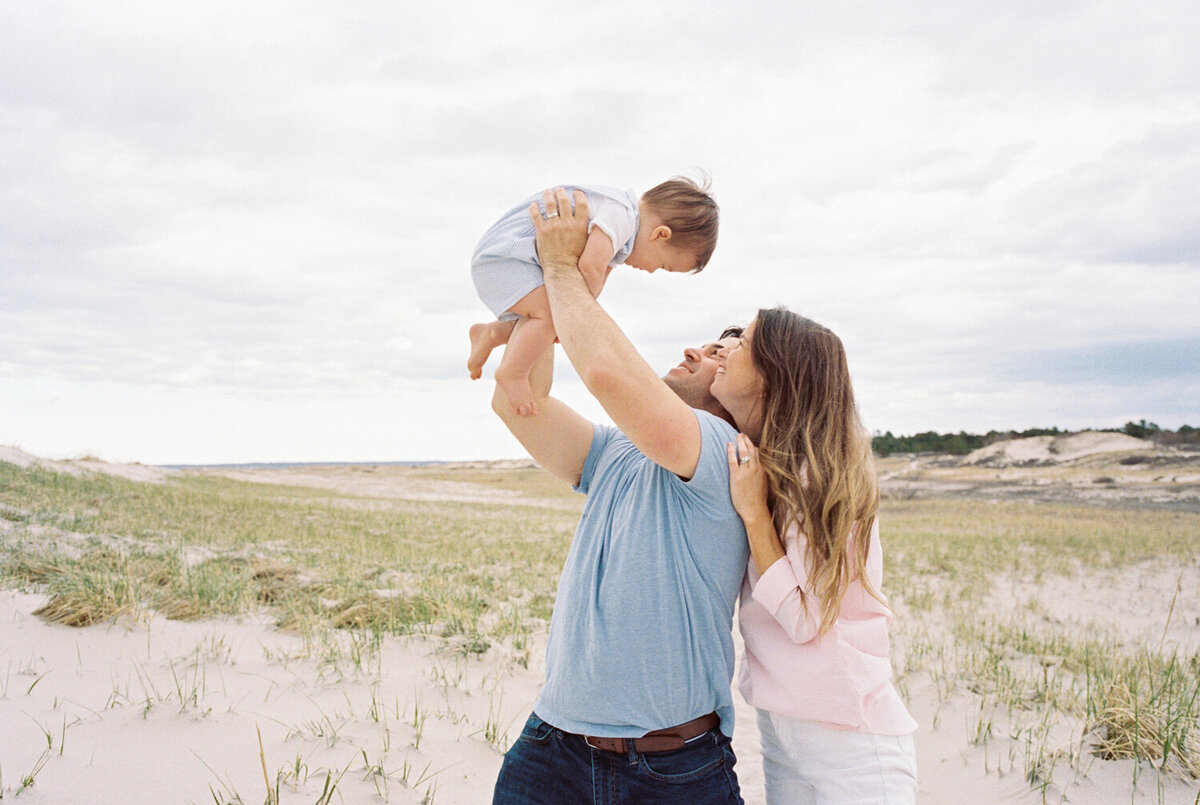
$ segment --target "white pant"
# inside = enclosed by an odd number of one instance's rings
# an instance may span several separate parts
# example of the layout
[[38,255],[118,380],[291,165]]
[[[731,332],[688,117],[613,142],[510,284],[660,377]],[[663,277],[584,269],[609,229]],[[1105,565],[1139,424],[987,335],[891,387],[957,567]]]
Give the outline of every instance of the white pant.
[[912,736],[887,736],[831,729],[813,721],[793,719],[758,709],[757,718],[760,731],[767,805],[890,805],[914,803],[917,789],[915,749]]

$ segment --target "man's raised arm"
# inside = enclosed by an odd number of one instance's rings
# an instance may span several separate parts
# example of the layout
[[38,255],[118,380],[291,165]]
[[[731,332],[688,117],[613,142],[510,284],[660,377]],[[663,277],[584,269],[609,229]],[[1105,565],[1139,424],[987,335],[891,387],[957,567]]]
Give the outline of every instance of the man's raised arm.
[[579,483],[585,461],[591,447],[593,435],[592,424],[559,400],[549,397],[553,372],[553,347],[545,351],[532,368],[529,378],[538,412],[535,416],[523,417],[517,414],[504,391],[497,384],[491,406],[513,434],[537,463],[552,474],[575,486]]
[[577,265],[583,246],[578,234],[587,232],[588,210],[584,193],[575,191],[574,207],[564,188],[545,194],[546,218],[534,203],[529,210],[537,232],[537,246],[557,335],[578,374],[618,427],[650,460],[688,480],[695,472],[701,449],[701,436],[695,412],[662,382],[592,295]]

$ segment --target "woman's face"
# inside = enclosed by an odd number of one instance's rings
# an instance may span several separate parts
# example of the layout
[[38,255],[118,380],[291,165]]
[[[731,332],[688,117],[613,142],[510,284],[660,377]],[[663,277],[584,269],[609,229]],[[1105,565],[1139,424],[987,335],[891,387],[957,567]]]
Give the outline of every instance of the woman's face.
[[756,321],[750,324],[734,346],[722,349],[718,354],[718,366],[711,390],[712,394],[733,416],[739,427],[744,429],[756,412],[760,412],[764,386],[763,378],[754,363],[751,352],[751,344],[755,335]]

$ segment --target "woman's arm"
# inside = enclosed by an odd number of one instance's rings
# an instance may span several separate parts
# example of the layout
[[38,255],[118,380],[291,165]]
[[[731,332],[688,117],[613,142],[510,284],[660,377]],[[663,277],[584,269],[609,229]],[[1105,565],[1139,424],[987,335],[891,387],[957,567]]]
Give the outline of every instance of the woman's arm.
[[795,554],[785,556],[783,561],[776,562],[759,578],[753,592],[753,598],[771,614],[793,643],[803,644],[815,639],[820,635],[821,621],[821,602],[814,596],[806,594],[803,588],[807,578],[802,571],[804,560],[802,545],[797,545]]
[[729,443],[727,447],[730,475],[730,491],[734,506],[744,523],[756,571],[760,577],[778,560],[785,557],[785,549],[779,538],[767,501],[768,491],[766,474],[758,460],[758,450],[745,434],[739,434],[736,443]]
[[772,615],[793,642],[803,644],[817,637],[820,629],[819,601],[803,592],[803,584],[805,580],[803,546],[796,544],[793,555],[788,555],[778,533],[767,504],[768,488],[766,474],[759,461],[758,449],[745,434],[738,434],[737,443],[727,444],[730,478],[730,492],[735,508],[743,519],[756,572],[759,577],[753,595]]
[[564,188],[544,196],[547,211],[558,213],[547,220],[533,203],[529,211],[537,232],[537,246],[556,330],[565,352],[588,389],[596,397],[617,426],[648,458],[686,480],[694,475],[700,456],[702,438],[695,412],[662,382],[611,318],[596,301],[578,268],[583,248],[578,235],[587,228],[587,201],[582,191],[576,191],[574,209]]

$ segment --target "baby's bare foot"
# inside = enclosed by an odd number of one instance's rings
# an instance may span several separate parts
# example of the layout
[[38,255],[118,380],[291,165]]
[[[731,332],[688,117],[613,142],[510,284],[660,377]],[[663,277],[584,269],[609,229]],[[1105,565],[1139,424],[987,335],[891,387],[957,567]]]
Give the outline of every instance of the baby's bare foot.
[[522,417],[537,415],[537,408],[533,398],[532,389],[527,376],[521,377],[508,377],[502,372],[498,370],[496,376],[496,381],[508,398],[515,411]]
[[478,380],[481,376],[483,367],[492,350],[495,348],[496,344],[491,336],[492,328],[487,324],[480,323],[472,325],[469,329],[469,336],[471,343],[471,349],[467,364],[470,378]]

